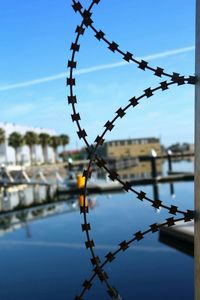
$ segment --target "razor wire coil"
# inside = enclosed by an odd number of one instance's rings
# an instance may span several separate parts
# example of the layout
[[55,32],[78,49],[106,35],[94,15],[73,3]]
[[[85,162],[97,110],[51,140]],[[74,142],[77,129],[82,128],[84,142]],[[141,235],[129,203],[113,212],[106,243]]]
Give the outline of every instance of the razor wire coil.
[[[96,153],[97,148],[103,144],[105,135],[114,128],[116,121],[123,118],[129,108],[137,106],[141,99],[153,97],[155,91],[165,91],[174,85],[180,86],[186,84],[195,84],[197,80],[195,76],[186,77],[174,72],[173,74],[167,73],[162,67],[152,68],[149,63],[143,60],[140,61],[134,58],[134,56],[130,51],[125,52],[120,49],[119,45],[115,42],[110,42],[106,37],[105,33],[101,30],[97,30],[91,17],[92,15],[91,11],[94,5],[98,5],[101,0],[92,0],[88,9],[84,9],[80,1],[73,0],[72,6],[75,12],[78,12],[82,18],[81,24],[76,27],[76,36],[75,40],[71,45],[71,58],[68,62],[68,68],[70,69],[69,76],[66,83],[69,88],[70,93],[68,97],[68,103],[72,108],[72,115],[71,113],[72,122],[75,122],[78,130],[77,133],[78,137],[84,141],[88,152],[89,162],[87,169],[83,171],[83,177],[85,177],[85,186],[80,192],[84,199],[83,206],[80,207],[80,212],[83,216],[82,230],[86,236],[85,247],[91,251],[91,263],[93,267],[93,274],[89,280],[85,280],[83,284],[83,289],[80,294],[74,299],[81,300],[83,296],[92,286],[93,279],[98,276],[100,281],[105,283],[107,290],[109,296],[114,299],[121,299],[118,292],[108,281],[109,277],[103,268],[108,262],[111,263],[116,257],[119,252],[123,252],[127,250],[132,242],[142,240],[146,234],[157,232],[159,228],[167,225],[169,227],[174,225],[178,222],[183,220],[187,222],[194,219],[194,211],[190,210],[184,211],[173,205],[169,206],[164,204],[159,199],[153,200],[147,196],[145,192],[133,189],[131,184],[122,180],[117,172],[109,170],[106,161],[98,156]],[[139,69],[145,71],[147,70],[153,72],[155,76],[161,77],[166,76],[172,81],[162,81],[157,87],[153,88],[149,87],[138,97],[135,96],[129,99],[129,103],[124,108],[120,107],[116,112],[115,116],[111,121],[107,121],[104,126],[105,128],[102,134],[98,135],[94,141],[94,144],[90,145],[87,139],[87,132],[81,125],[81,114],[76,110],[77,98],[74,92],[74,88],[77,84],[73,73],[77,66],[77,61],[75,60],[76,54],[80,49],[79,38],[83,36],[86,28],[91,27],[98,41],[103,41],[108,47],[108,49],[115,53],[119,53],[125,61],[137,64]],[[159,224],[155,223],[150,225],[146,231],[139,231],[135,233],[133,238],[128,241],[124,240],[120,242],[116,251],[107,253],[103,262],[100,259],[95,253],[95,245],[94,241],[91,237],[91,226],[88,220],[87,216],[89,209],[86,204],[87,188],[87,184],[88,180],[91,176],[91,167],[92,163],[96,163],[99,168],[103,168],[108,174],[111,180],[119,182],[125,192],[132,192],[136,194],[136,198],[140,201],[146,200],[147,202],[151,203],[153,208],[163,208],[167,210],[169,214],[175,215],[178,213],[184,216],[175,220],[174,217],[167,218],[163,223]]]

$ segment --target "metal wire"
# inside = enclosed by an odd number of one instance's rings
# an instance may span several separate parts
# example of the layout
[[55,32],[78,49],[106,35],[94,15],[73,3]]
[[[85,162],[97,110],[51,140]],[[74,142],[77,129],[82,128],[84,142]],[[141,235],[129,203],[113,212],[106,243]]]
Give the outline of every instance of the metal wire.
[[[142,240],[146,234],[157,232],[160,227],[165,226],[172,226],[177,222],[183,220],[186,222],[192,220],[194,217],[194,211],[190,210],[184,211],[173,205],[169,206],[162,203],[162,201],[158,199],[154,200],[148,197],[144,191],[139,192],[132,188],[131,184],[122,180],[117,172],[115,172],[108,169],[106,161],[96,155],[97,148],[104,143],[106,133],[114,128],[116,121],[121,119],[125,116],[128,109],[137,106],[141,99],[152,97],[156,91],[165,91],[173,85],[177,84],[179,86],[186,84],[196,84],[196,77],[192,76],[186,77],[174,72],[173,74],[167,73],[162,67],[152,68],[146,61],[142,60],[140,61],[134,58],[134,55],[128,51],[126,52],[122,51],[117,43],[111,42],[105,37],[105,33],[101,30],[98,31],[94,26],[91,10],[95,4],[99,4],[100,0],[92,1],[88,9],[84,9],[81,3],[78,1],[73,0],[73,5],[72,6],[75,12],[79,12],[82,17],[82,22],[76,27],[76,37],[70,48],[72,52],[71,58],[68,62],[70,73],[67,79],[67,83],[70,93],[68,97],[68,104],[70,104],[72,108],[72,113],[71,115],[72,121],[76,123],[78,137],[84,141],[89,157],[89,163],[87,168],[83,173],[83,177],[85,177],[85,186],[80,192],[84,200],[83,206],[80,207],[80,213],[83,214],[83,219],[82,230],[86,235],[86,240],[85,244],[86,248],[90,250],[92,256],[91,261],[93,268],[93,274],[89,280],[85,280],[83,284],[83,289],[80,295],[75,298],[77,300],[83,299],[83,295],[91,288],[93,279],[97,276],[101,281],[105,283],[107,290],[109,296],[114,299],[122,299],[115,287],[112,287],[108,281],[109,277],[103,268],[109,262],[111,263],[116,257],[119,252],[127,250],[132,242]],[[120,107],[111,121],[107,121],[104,126],[105,128],[102,134],[98,135],[91,146],[87,140],[87,133],[80,123],[81,117],[76,108],[77,98],[74,93],[74,89],[76,82],[73,73],[77,66],[77,61],[75,60],[76,54],[80,49],[79,41],[81,36],[83,36],[87,27],[90,27],[93,31],[97,39],[107,44],[109,50],[116,53],[119,53],[125,61],[137,64],[139,69],[146,71],[147,70],[153,72],[155,76],[161,77],[165,76],[170,78],[170,82],[164,81],[160,82],[158,86],[154,88],[149,87],[138,97],[132,97],[127,105],[123,108]],[[140,231],[135,233],[133,238],[127,241],[125,240],[120,243],[118,249],[114,252],[107,253],[106,258],[102,263],[100,259],[95,253],[95,244],[90,234],[91,226],[86,215],[89,213],[89,208],[86,204],[87,188],[88,179],[91,177],[91,166],[93,162],[99,167],[104,169],[108,173],[111,180],[117,180],[126,192],[130,191],[134,193],[139,201],[145,200],[152,204],[152,208],[163,208],[167,210],[169,214],[176,215],[177,213],[183,215],[183,217],[178,219],[169,218],[163,223],[150,225],[150,228],[142,232]]]

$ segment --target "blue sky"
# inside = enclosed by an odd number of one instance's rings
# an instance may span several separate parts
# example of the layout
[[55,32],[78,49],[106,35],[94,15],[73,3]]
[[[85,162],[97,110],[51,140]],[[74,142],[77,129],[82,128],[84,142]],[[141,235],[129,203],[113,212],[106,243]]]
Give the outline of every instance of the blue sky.
[[[75,125],[71,123],[70,114],[71,110],[66,101],[68,90],[65,85],[65,78],[67,74],[67,62],[70,57],[70,46],[75,37],[74,30],[81,20],[80,16],[71,9],[71,0],[28,0],[0,0],[0,34],[1,38],[0,51],[0,98],[1,106],[0,121],[11,122],[54,129],[59,133],[67,133],[71,140],[69,148],[81,147],[83,145],[77,138]],[[148,57],[151,65],[163,67],[169,72],[178,72],[188,76],[194,74],[194,46],[195,0],[172,0],[164,1],[156,0],[152,1],[146,0],[101,0],[99,5],[93,8],[93,19],[96,27],[103,30],[108,38],[117,42],[122,50],[130,51],[137,57]],[[77,82],[76,93],[78,97],[78,109],[82,117],[82,123],[88,134],[88,138],[90,142],[101,132],[106,121],[114,116],[116,109],[124,106],[132,96],[139,96],[145,88],[157,86],[159,82],[165,80],[153,77],[151,73],[142,71],[132,64],[127,64],[113,68],[108,68],[107,64],[114,64],[122,61],[119,55],[111,53],[103,42],[99,43],[94,37],[91,29],[87,29],[85,35],[81,40],[81,48],[78,57],[77,71],[87,69],[87,73],[77,75]],[[107,139],[143,137],[153,136],[160,137],[163,144],[167,145],[179,141],[193,142],[194,102],[194,88],[191,84],[187,86],[174,87],[163,93],[157,93],[154,97],[145,100],[136,108],[128,112],[125,118],[118,122],[112,133],[107,135]],[[87,8],[90,1],[82,0],[82,4]],[[95,70],[94,66],[101,66],[102,70]]]

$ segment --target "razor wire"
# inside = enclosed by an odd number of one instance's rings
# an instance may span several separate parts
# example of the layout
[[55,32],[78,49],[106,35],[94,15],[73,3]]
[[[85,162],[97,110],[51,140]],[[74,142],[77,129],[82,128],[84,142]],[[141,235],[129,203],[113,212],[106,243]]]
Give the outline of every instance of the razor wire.
[[[160,77],[165,76],[170,77],[172,81],[180,82],[185,81],[189,83],[194,83],[195,77],[196,76],[191,76],[188,78],[183,77],[185,76],[180,76],[180,74],[175,72],[172,73],[174,74],[167,73],[164,69],[164,68],[159,67],[155,68],[151,67],[147,61],[141,60],[134,58],[135,55],[129,51],[124,52],[119,45],[119,44],[114,41],[110,42],[106,37],[106,34],[101,30],[97,30],[93,25],[93,21],[91,17],[92,15],[90,9],[83,9],[82,5],[79,1],[77,2],[73,0],[73,4],[72,6],[75,12],[80,14],[83,20],[83,24],[87,27],[90,27],[95,34],[95,38],[99,41],[104,41],[107,46],[107,47],[111,52],[120,54],[125,61],[134,63],[138,65],[138,68],[144,71],[148,70],[155,73],[154,74],[154,75]],[[99,0],[94,2],[97,4],[101,1]]]
[[[179,86],[185,84],[196,84],[196,77],[192,76],[186,77],[174,72],[173,74],[166,73],[163,68],[157,67],[156,69],[148,65],[148,62],[142,60],[140,61],[133,58],[133,54],[129,51],[125,52],[121,51],[118,44],[114,42],[109,42],[109,40],[105,38],[105,34],[100,30],[98,31],[93,25],[92,15],[91,10],[95,4],[99,4],[100,0],[93,0],[88,9],[83,9],[82,4],[78,1],[73,0],[72,6],[75,12],[79,12],[82,17],[82,23],[76,27],[76,37],[70,48],[72,52],[71,58],[68,62],[68,66],[70,69],[70,73],[67,79],[67,86],[69,86],[70,94],[68,97],[68,104],[70,104],[73,112],[71,115],[72,121],[76,123],[78,137],[84,141],[89,157],[89,163],[87,169],[83,171],[83,177],[85,177],[85,187],[81,190],[79,195],[83,197],[83,204],[80,208],[80,212],[83,216],[84,223],[82,225],[82,231],[85,232],[87,241],[85,243],[86,249],[89,249],[92,255],[91,262],[94,268],[93,271],[94,273],[90,279],[83,282],[83,289],[80,295],[75,298],[77,300],[81,300],[85,292],[91,288],[93,280],[97,275],[102,283],[103,281],[108,289],[107,291],[110,297],[116,299],[121,299],[119,294],[115,288],[110,285],[108,281],[109,277],[102,268],[109,262],[112,262],[116,256],[120,251],[124,251],[128,249],[130,244],[136,240],[138,241],[144,238],[147,233],[158,231],[159,228],[166,225],[169,227],[182,220],[186,222],[194,219],[194,211],[190,210],[184,211],[180,210],[177,206],[172,205],[168,206],[164,204],[158,199],[153,200],[147,196],[143,190],[139,192],[132,188],[132,184],[128,182],[124,182],[120,177],[118,173],[109,169],[105,160],[96,155],[96,149],[104,143],[105,134],[113,129],[117,120],[123,118],[130,107],[134,107],[138,105],[140,100],[144,98],[149,98],[153,96],[155,91],[164,91],[176,83]],[[81,118],[80,114],[76,108],[77,98],[74,92],[74,87],[76,83],[73,73],[77,66],[77,61],[75,61],[76,52],[79,52],[80,47],[79,40],[88,26],[95,32],[95,37],[100,41],[104,41],[112,52],[117,52],[122,55],[122,58],[128,62],[132,61],[138,65],[139,69],[153,71],[154,75],[160,77],[165,76],[170,77],[171,81],[169,82],[166,81],[160,82],[159,86],[152,88],[150,87],[144,90],[144,93],[138,97],[132,97],[126,107],[122,108],[121,107],[116,111],[116,115],[111,121],[107,121],[104,125],[105,129],[102,134],[97,136],[94,142],[94,144],[90,145],[87,140],[87,133],[82,127],[80,122]],[[150,225],[150,229],[142,232],[140,231],[135,233],[133,238],[128,241],[124,240],[119,244],[119,248],[113,253],[109,252],[106,256],[106,258],[102,264],[100,259],[94,252],[95,244],[89,233],[91,230],[91,226],[87,219],[87,214],[89,213],[89,209],[87,205],[87,184],[88,180],[91,176],[91,166],[94,161],[97,166],[104,169],[109,175],[110,179],[114,181],[116,180],[121,184],[123,189],[127,192],[131,191],[137,195],[137,199],[141,201],[145,200],[151,203],[153,207],[158,209],[162,207],[168,211],[168,213],[175,215],[178,213],[184,215],[184,217],[177,219],[169,218],[163,223]]]
[[[184,217],[186,218],[173,219],[175,218],[167,218],[164,222],[159,224],[155,223],[151,224],[147,230],[143,231],[144,232],[138,231],[133,234],[133,238],[128,240],[128,241],[125,240],[120,243],[119,244],[117,249],[113,252],[108,252],[105,256],[104,262],[100,265],[101,271],[103,267],[105,267],[108,263],[112,263],[116,258],[119,253],[127,250],[133,242],[137,241],[138,242],[143,239],[146,234],[150,233],[154,233],[158,231],[161,227],[166,226],[170,227],[181,221],[183,221],[187,222],[193,220],[189,218]],[[83,288],[79,296],[76,297],[75,300],[83,300],[83,295],[92,287],[92,283],[95,277],[98,276],[101,282],[105,279],[102,277],[101,272],[96,266],[93,270],[93,274],[89,279],[84,281],[82,285],[84,287]],[[108,289],[108,294],[115,297],[114,293],[113,296],[110,291]],[[108,275],[104,272],[104,276],[108,279]],[[91,264],[95,265],[93,260],[91,260]],[[97,255],[96,259],[100,261],[99,257]],[[117,296],[119,297],[119,293]],[[83,223],[82,226],[84,225]]]

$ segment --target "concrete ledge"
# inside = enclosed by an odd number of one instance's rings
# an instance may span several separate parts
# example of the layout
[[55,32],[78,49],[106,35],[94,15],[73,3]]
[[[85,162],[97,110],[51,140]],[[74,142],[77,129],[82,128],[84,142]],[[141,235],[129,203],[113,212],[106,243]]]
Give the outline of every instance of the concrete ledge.
[[160,228],[159,241],[168,245],[180,251],[190,255],[193,256],[194,254],[194,221],[188,222],[181,221],[177,225],[170,227],[165,226],[165,227]]

